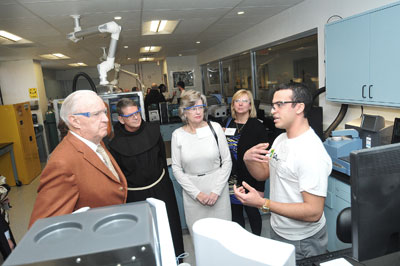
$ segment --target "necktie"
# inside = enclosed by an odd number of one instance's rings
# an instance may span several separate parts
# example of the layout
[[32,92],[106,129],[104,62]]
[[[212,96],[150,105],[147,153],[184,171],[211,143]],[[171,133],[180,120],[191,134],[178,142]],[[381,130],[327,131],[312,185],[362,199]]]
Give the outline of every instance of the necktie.
[[119,177],[114,167],[113,166],[109,157],[102,146],[100,145],[99,145],[96,150],[102,157],[107,167],[113,174],[118,180],[119,182]]

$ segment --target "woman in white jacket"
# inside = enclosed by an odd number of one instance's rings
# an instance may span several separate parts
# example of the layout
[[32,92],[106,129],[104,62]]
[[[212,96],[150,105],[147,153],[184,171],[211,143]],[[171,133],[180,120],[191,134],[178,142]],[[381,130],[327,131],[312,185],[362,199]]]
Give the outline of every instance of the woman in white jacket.
[[186,221],[191,235],[192,233],[192,227],[195,221],[204,218],[210,217],[231,220],[231,213],[228,184],[228,180],[232,165],[229,148],[223,130],[219,124],[212,122],[206,123],[207,106],[206,97],[197,91],[189,90],[185,94],[180,103],[179,114],[182,120],[185,125],[177,129],[173,132],[171,144],[172,162],[172,168],[174,176],[183,188],[183,198]]

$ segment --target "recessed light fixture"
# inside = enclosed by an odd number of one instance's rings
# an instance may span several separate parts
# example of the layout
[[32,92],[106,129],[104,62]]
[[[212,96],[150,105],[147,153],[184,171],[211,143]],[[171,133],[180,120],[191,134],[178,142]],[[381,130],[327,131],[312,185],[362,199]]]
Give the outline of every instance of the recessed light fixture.
[[245,13],[244,11],[240,11],[236,13],[239,15],[241,15]]
[[162,32],[164,30],[167,23],[167,20],[154,20],[152,21],[151,22],[150,27],[150,31],[155,32]]
[[139,58],[139,62],[143,62],[154,61],[154,57],[141,57],[143,58]]
[[77,62],[79,63],[74,63],[68,64],[69,66],[76,67],[86,66],[88,65],[82,62]]
[[143,23],[142,28],[142,35],[166,34],[171,34],[175,29],[179,22],[179,20],[151,20],[153,21],[148,21]]
[[182,54],[177,55],[180,56],[182,56]]
[[121,20],[123,18],[121,16],[117,16],[113,18],[116,20]]
[[196,41],[196,44],[200,44],[200,41]]
[[128,56],[127,60],[131,60],[130,56],[129,58]]
[[20,41],[22,38],[18,36],[3,30],[0,30],[0,36],[9,40],[16,42]]
[[147,53],[154,52],[158,52],[160,51],[162,47],[160,46],[144,46],[146,47],[141,47],[140,49],[140,53]]
[[46,59],[54,60],[63,59],[67,59],[71,58],[67,56],[60,53],[54,53],[52,54],[44,54],[39,56]]
[[125,45],[124,47],[125,49],[129,48],[129,46]]

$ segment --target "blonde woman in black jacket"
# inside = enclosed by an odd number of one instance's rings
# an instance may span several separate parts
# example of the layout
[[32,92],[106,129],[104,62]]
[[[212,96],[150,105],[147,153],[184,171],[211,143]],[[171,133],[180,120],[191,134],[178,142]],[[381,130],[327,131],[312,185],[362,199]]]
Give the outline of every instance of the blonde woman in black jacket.
[[257,115],[255,110],[253,97],[250,91],[241,89],[232,96],[231,111],[231,116],[222,124],[225,128],[225,132],[232,158],[232,169],[229,182],[232,216],[232,221],[239,223],[243,228],[245,227],[244,210],[246,212],[253,234],[261,235],[262,222],[260,213],[258,209],[253,207],[245,206],[236,198],[233,192],[233,184],[241,186],[243,180],[253,187],[263,196],[264,192],[265,181],[258,181],[254,179],[248,171],[243,161],[244,153],[250,148],[259,143],[270,142],[267,132],[264,126],[256,117]]

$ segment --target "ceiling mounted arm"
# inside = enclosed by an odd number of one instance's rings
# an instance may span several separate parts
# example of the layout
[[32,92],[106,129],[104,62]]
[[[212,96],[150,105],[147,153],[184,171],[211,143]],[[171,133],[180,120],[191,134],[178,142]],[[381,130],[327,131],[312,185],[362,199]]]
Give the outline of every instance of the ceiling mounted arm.
[[121,27],[117,23],[113,21],[83,30],[82,30],[79,24],[80,15],[71,15],[74,19],[75,26],[74,28],[74,32],[67,34],[67,38],[73,42],[77,42],[83,39],[83,37],[92,35],[100,33],[111,33],[111,38],[106,61],[103,62],[97,65],[98,70],[100,78],[100,85],[106,85],[110,83],[107,80],[107,72],[114,68],[114,64],[117,44],[121,30]]
[[144,91],[145,87],[145,86],[140,79],[138,74],[125,70],[120,68],[120,64],[116,63],[115,64],[114,72],[115,70],[114,79],[111,83],[112,85],[116,85],[118,84],[119,76],[119,72],[122,72],[133,77],[134,78],[138,81],[141,87],[141,91]]

